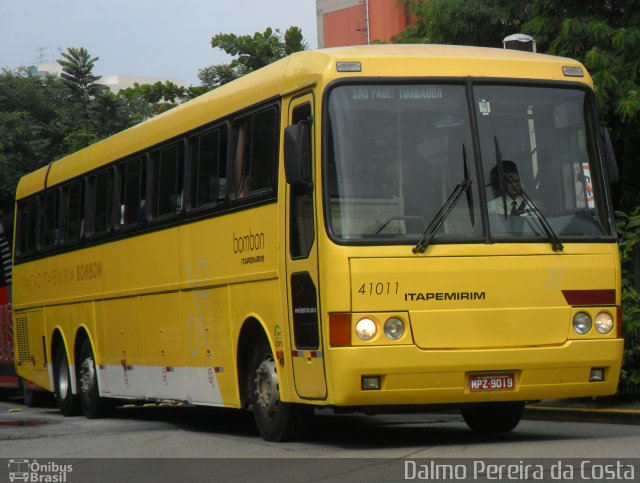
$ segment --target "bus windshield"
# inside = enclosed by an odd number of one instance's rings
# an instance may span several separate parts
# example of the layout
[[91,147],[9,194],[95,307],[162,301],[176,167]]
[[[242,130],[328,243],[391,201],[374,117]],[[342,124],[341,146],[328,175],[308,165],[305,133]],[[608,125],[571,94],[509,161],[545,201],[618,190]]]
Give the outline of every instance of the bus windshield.
[[[413,244],[434,227],[434,218],[443,217],[431,239],[432,243],[476,242],[488,239],[499,242],[548,240],[552,237],[566,241],[592,241],[611,237],[613,233],[596,140],[596,121],[593,117],[592,97],[583,89],[572,87],[491,84],[481,83],[468,90],[465,84],[375,84],[341,85],[331,90],[328,101],[328,138],[326,160],[326,207],[331,235],[340,242]],[[465,193],[459,193],[452,207],[450,195],[463,185]]]

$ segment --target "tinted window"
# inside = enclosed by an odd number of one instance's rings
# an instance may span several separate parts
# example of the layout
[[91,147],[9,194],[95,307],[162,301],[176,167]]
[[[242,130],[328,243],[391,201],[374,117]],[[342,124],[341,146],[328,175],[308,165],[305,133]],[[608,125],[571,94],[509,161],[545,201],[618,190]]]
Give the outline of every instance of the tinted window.
[[134,160],[124,163],[119,168],[120,194],[120,226],[126,226],[138,223],[144,223],[146,220],[146,191],[145,187],[146,179],[146,171],[143,157]]
[[[289,232],[290,240],[290,253],[292,258],[296,258],[307,257],[310,251],[314,241],[315,235],[313,213],[313,190],[311,187],[297,186],[291,186],[290,191],[290,228]],[[310,104],[304,104],[294,109],[292,117],[292,124],[297,124],[301,122],[307,122],[311,117],[311,108]],[[310,147],[312,146],[311,133],[311,128],[306,132],[309,137],[307,141]]]
[[55,190],[45,194],[42,199],[43,207],[42,232],[42,247],[45,248],[51,247],[56,245],[58,241],[59,229],[59,191]]
[[37,202],[35,198],[19,203],[18,212],[17,245],[19,254],[23,254],[28,253],[36,249],[36,244],[35,242],[36,238],[37,206]]
[[95,175],[90,178],[90,183],[92,191],[93,221],[93,234],[99,234],[107,232],[110,226],[112,217],[113,197],[113,187],[111,171],[107,171]]
[[152,212],[154,218],[170,214],[174,214],[182,210],[183,202],[183,184],[184,148],[182,142],[157,151],[153,155],[153,186],[154,200]]
[[73,242],[78,240],[84,235],[84,182],[77,182],[63,188],[66,200],[65,221],[65,243]]
[[191,206],[196,207],[225,199],[226,193],[226,171],[227,149],[227,126],[221,127],[192,138],[191,143]]
[[277,112],[275,107],[249,115],[234,122],[234,143],[235,149],[233,163],[233,189],[235,198],[241,198],[257,191],[273,186],[277,154],[278,125]]

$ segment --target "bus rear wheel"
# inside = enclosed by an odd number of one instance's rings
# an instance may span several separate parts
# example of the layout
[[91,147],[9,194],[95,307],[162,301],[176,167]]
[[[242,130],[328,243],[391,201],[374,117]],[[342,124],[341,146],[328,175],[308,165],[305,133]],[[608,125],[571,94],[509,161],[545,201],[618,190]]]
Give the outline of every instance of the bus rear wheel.
[[277,368],[274,358],[268,345],[263,342],[257,347],[250,367],[248,384],[255,423],[264,440],[276,442],[296,440],[302,436],[314,409],[310,406],[282,402],[280,398]]
[[79,397],[82,410],[85,416],[90,419],[94,419],[104,417],[109,415],[113,409],[113,405],[111,399],[100,397],[95,360],[92,348],[89,339],[85,339],[81,347],[79,374]]
[[461,412],[464,419],[469,428],[476,432],[483,433],[504,433],[512,431],[519,423],[522,417],[524,409],[524,402],[497,402],[495,403],[485,403],[473,404],[461,407]]
[[20,377],[19,382],[22,392],[25,406],[30,407],[37,407],[50,405],[52,401],[51,393],[37,390],[30,387],[26,380]]
[[54,387],[57,404],[61,413],[65,416],[73,416],[79,414],[79,405],[78,398],[72,392],[71,379],[72,375],[64,348],[65,347],[59,346],[56,352],[54,370]]

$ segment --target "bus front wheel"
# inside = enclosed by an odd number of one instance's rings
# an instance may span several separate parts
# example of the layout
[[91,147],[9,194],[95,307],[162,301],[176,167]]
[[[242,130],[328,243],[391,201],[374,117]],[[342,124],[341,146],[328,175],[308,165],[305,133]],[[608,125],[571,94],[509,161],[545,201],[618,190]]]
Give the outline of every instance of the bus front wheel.
[[71,379],[72,375],[66,355],[64,347],[60,346],[56,352],[54,371],[54,384],[56,400],[60,411],[64,416],[71,416],[79,414],[79,405],[78,398],[72,392]]
[[276,363],[269,347],[266,343],[260,343],[255,352],[250,368],[248,385],[250,389],[251,404],[256,425],[264,440],[277,442],[294,440],[301,437],[313,411],[311,406],[282,402],[280,398],[277,367]]
[[486,403],[472,404],[461,407],[461,412],[464,419],[469,428],[476,432],[483,433],[504,433],[512,431],[519,423],[522,417],[524,409],[524,402],[497,402],[495,403]]
[[109,415],[113,408],[112,401],[107,398],[100,397],[94,354],[89,339],[85,339],[81,347],[81,351],[79,373],[79,395],[81,408],[85,416],[90,419],[101,418]]

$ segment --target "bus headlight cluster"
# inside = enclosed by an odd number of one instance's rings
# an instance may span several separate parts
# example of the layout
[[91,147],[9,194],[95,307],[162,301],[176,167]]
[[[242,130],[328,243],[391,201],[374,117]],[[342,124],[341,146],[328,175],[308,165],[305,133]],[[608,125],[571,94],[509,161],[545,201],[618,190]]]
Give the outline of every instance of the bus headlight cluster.
[[[365,317],[358,321],[355,326],[355,333],[358,338],[363,341],[370,341],[378,334],[378,324],[371,318]],[[389,340],[394,341],[401,339],[405,333],[405,324],[399,317],[390,317],[384,322],[383,331],[385,335]]]
[[404,335],[405,329],[404,324],[402,320],[396,317],[391,317],[385,322],[384,327],[384,332],[387,337],[391,340],[396,340],[400,339]]
[[614,327],[614,321],[612,316],[607,312],[599,312],[595,319],[595,324],[592,320],[591,316],[585,312],[579,312],[573,316],[573,327],[575,332],[581,335],[587,334],[594,325],[598,333],[605,335],[610,333]]
[[589,332],[592,325],[592,320],[588,313],[583,312],[579,312],[573,316],[573,327],[575,332],[581,335],[583,335]]
[[607,334],[611,332],[614,326],[613,317],[609,313],[605,312],[600,312],[595,319],[595,326],[597,331],[602,334]]
[[368,341],[374,338],[377,332],[377,325],[372,319],[368,318],[363,318],[358,321],[355,327],[355,331],[358,338],[364,341]]

